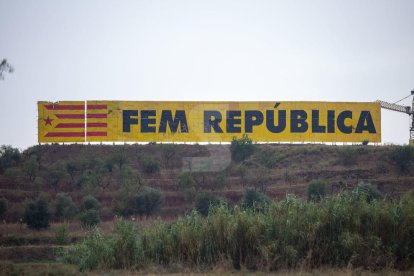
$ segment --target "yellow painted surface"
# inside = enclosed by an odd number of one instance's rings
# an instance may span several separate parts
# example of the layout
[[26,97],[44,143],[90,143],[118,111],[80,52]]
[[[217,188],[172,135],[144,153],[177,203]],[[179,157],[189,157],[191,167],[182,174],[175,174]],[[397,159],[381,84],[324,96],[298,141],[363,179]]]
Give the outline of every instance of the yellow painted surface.
[[[87,116],[84,123],[88,126],[83,137],[45,137],[50,132],[78,132],[86,130],[82,128],[64,129],[56,129],[57,124],[63,122],[77,122],[83,120],[67,119],[60,119],[55,116],[59,114],[81,114],[85,111],[73,110],[47,110],[44,106],[52,103],[39,102],[38,106],[39,110],[39,142],[81,142],[85,141],[146,142],[229,142],[235,137],[241,137],[246,131],[246,112],[262,112],[264,121],[259,125],[252,126],[252,132],[247,134],[253,141],[260,142],[361,142],[365,140],[372,142],[381,142],[381,116],[379,103],[355,102],[241,102],[165,102],[109,101],[88,101],[87,103],[81,102],[60,102],[59,105],[67,105],[88,104],[85,108]],[[171,111],[173,118],[178,111],[184,111],[187,124],[185,128],[188,132],[181,132],[181,125],[178,126],[177,132],[172,133],[168,124],[164,134],[160,130],[162,111]],[[205,111],[218,111],[222,117],[222,121],[218,124],[224,133],[205,133]],[[305,132],[292,132],[292,125],[298,124],[292,116],[295,109],[306,113],[307,118],[304,123],[308,126]],[[273,111],[275,124],[285,119],[286,127],[279,133],[272,133],[266,125],[267,111]],[[240,112],[240,116],[236,116],[235,119],[240,119],[240,124],[232,124],[240,129],[240,133],[231,133],[227,131],[227,111]],[[155,119],[155,123],[151,122],[147,125],[156,131],[152,133],[145,133],[141,132],[142,122],[141,111],[148,111],[155,112],[155,116],[149,116],[150,119]],[[361,114],[368,114],[372,120],[371,133],[365,127],[360,133],[356,133]],[[352,111],[352,118],[343,119],[344,126],[352,128],[352,133],[343,133],[338,126],[338,115],[345,111]],[[139,116],[129,116],[137,120],[137,124],[130,124],[130,131],[126,132],[123,128],[125,124],[123,114],[127,110],[137,112]],[[334,113],[334,126],[329,128],[335,133],[328,133],[328,110]],[[315,132],[313,128],[315,124],[325,129],[322,134]],[[279,110],[286,111],[286,118],[278,118]],[[312,113],[318,111],[319,119],[314,118]],[[53,120],[50,125],[46,123],[47,116]],[[362,125],[366,125],[370,122],[362,120]],[[93,110],[87,107],[96,107]]]

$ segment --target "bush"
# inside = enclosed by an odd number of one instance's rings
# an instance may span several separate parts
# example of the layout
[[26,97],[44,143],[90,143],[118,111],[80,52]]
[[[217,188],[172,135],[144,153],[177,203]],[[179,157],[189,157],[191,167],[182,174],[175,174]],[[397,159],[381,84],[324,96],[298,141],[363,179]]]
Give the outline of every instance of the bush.
[[135,193],[131,194],[125,193],[121,193],[114,204],[115,205],[114,210],[117,213],[124,216],[133,215],[151,215],[161,207],[164,198],[162,193],[160,190],[148,187],[143,187]]
[[181,190],[185,191],[186,195],[186,200],[193,198],[194,195],[196,190],[196,182],[193,175],[189,172],[181,172],[177,177],[178,186]]
[[54,243],[59,245],[63,245],[68,244],[69,240],[68,233],[68,224],[64,223],[65,224],[60,225],[55,229],[54,238]]
[[77,207],[76,206],[72,200],[72,198],[64,193],[58,193],[55,200],[53,204],[54,206],[55,211],[54,215],[56,218],[60,218],[65,220],[69,220],[75,217],[78,211]]
[[96,209],[87,209],[83,211],[82,211],[79,216],[79,219],[81,223],[84,228],[91,228],[99,224],[100,220],[100,211]]
[[116,222],[113,231],[113,235],[110,240],[110,244],[114,253],[114,268],[119,269],[127,269],[132,268],[137,265],[142,253],[140,249],[139,238],[136,231],[134,225],[130,222],[121,219]]
[[37,161],[36,156],[32,155],[29,160],[27,160],[24,164],[23,170],[26,176],[31,183],[33,183],[37,175],[39,167],[39,165]]
[[140,268],[146,265],[150,267],[160,265],[167,269],[174,267],[190,269],[195,266],[204,268],[230,263],[237,269],[262,270],[275,273],[283,269],[321,268],[329,266],[334,268],[343,267],[367,269],[371,271],[379,271],[383,269],[410,269],[414,252],[414,202],[411,195],[405,195],[398,201],[375,201],[368,203],[362,194],[344,192],[320,202],[306,201],[289,195],[279,201],[270,203],[261,209],[220,206],[204,218],[197,212],[192,212],[167,223],[157,220],[135,232],[129,222],[119,230],[115,229],[105,237],[98,231],[91,232],[86,239],[77,245],[71,246],[65,260],[79,265],[81,269],[101,269],[108,270],[125,267]]
[[214,184],[214,190],[220,190],[224,189],[224,188],[227,184],[226,173],[224,172],[221,172],[217,173],[214,179],[213,186]]
[[58,190],[58,186],[60,182],[64,177],[66,171],[62,162],[57,162],[52,164],[45,168],[43,175],[44,180],[45,180],[47,185],[52,188],[57,192]]
[[128,162],[128,158],[125,152],[125,148],[121,147],[122,148],[117,149],[116,153],[113,155],[111,159],[112,159],[113,163],[117,164],[120,170],[122,169],[123,165],[127,164]]
[[101,205],[97,199],[91,195],[86,195],[82,200],[81,210],[88,210],[92,209],[99,210],[101,209]]
[[254,145],[252,140],[250,138],[249,139],[247,134],[244,134],[242,138],[238,139],[234,137],[231,143],[230,149],[232,158],[233,161],[239,162],[244,160],[253,154],[255,150],[255,145]]
[[17,181],[20,175],[21,177],[22,173],[22,170],[20,168],[16,167],[9,167],[11,168],[7,168],[4,172],[4,175],[8,181],[10,181],[12,183],[16,183],[19,181]]
[[205,216],[209,214],[210,207],[215,206],[217,206],[225,202],[218,197],[213,194],[206,192],[205,192],[198,194],[195,200],[195,209],[201,214]]
[[245,208],[249,208],[260,207],[270,202],[269,198],[264,194],[256,191],[256,190],[249,188],[247,189],[246,189],[245,193],[242,199],[242,204]]
[[113,249],[107,239],[106,240],[99,229],[95,229],[89,232],[86,238],[80,243],[74,246],[70,247],[67,252],[64,256],[64,262],[70,263],[78,265],[81,271],[96,269],[104,269],[108,270],[114,266],[114,253]]
[[8,201],[4,198],[0,198],[0,219],[3,219],[5,215],[5,214],[7,211],[8,205]]
[[358,184],[358,186],[354,189],[354,193],[361,194],[365,195],[368,202],[371,202],[375,200],[382,200],[383,198],[383,194],[374,186],[369,183],[366,183],[362,182]]
[[104,237],[99,229],[89,232],[87,237],[80,243],[74,246],[71,246],[64,256],[64,262],[75,264],[79,266],[81,271],[99,269],[99,270],[120,269],[127,269],[136,268],[140,266],[142,262],[142,252],[140,244],[140,240],[132,223],[123,220],[119,220],[115,224],[113,231],[109,237]]
[[152,158],[142,158],[141,162],[145,172],[148,174],[152,174],[160,171],[160,165],[158,161]]
[[47,201],[43,198],[41,198],[36,201],[28,204],[25,209],[24,216],[24,220],[26,224],[27,224],[29,228],[37,230],[44,228],[48,228],[50,226],[49,224],[50,214],[48,209],[48,205]]
[[407,172],[410,164],[414,156],[414,151],[413,146],[400,146],[393,148],[393,149],[390,154],[390,157],[393,162],[397,165],[401,172]]
[[18,148],[12,148],[14,147],[7,145],[2,145],[0,148],[0,173],[3,173],[6,169],[19,164],[22,160],[22,155]]
[[178,150],[178,149],[177,145],[171,144],[162,144],[161,147],[162,154],[165,162],[165,167],[168,167],[169,165],[170,160],[172,159]]
[[322,180],[313,180],[309,183],[308,188],[308,200],[315,201],[319,201],[325,197],[325,182]]

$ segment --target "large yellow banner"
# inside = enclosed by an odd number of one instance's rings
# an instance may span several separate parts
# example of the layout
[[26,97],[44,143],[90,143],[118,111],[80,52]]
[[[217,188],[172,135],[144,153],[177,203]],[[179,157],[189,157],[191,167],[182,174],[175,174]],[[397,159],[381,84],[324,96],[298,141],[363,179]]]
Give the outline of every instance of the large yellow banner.
[[139,102],[135,101],[92,101],[82,102],[67,101],[58,103],[46,102],[38,102],[38,139],[40,143],[45,142],[229,142],[235,137],[240,138],[244,133],[257,142],[360,142],[364,141],[375,142],[381,142],[381,115],[379,103],[363,102],[180,102],[170,101],[166,102],[154,101]]

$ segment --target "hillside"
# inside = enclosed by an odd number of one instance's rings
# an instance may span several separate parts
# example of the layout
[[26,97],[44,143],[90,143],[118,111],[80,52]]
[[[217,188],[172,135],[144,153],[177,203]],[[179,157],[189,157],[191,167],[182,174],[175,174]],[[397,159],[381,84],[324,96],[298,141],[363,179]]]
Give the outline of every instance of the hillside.
[[[253,187],[273,198],[282,198],[287,192],[305,197],[309,182],[316,179],[324,179],[328,196],[341,190],[351,190],[360,182],[367,182],[377,187],[379,191],[392,198],[412,189],[414,182],[413,164],[409,163],[407,168],[401,168],[392,156],[403,147],[393,146],[341,146],[306,144],[257,144],[254,153],[243,162],[230,161],[230,145],[162,145],[158,144],[138,145],[82,145],[78,144],[66,145],[37,145],[23,151],[22,160],[15,165],[1,172],[0,179],[0,196],[8,200],[8,210],[5,216],[6,221],[15,222],[22,218],[26,203],[42,195],[53,200],[58,192],[66,192],[78,206],[84,196],[90,194],[96,197],[102,206],[102,220],[111,220],[114,216],[113,210],[114,200],[123,185],[143,185],[160,189],[165,197],[164,203],[157,214],[165,218],[175,217],[191,209],[194,203],[194,196],[203,191],[209,191],[226,198],[233,203],[239,202],[246,188]],[[184,174],[190,174],[195,183],[194,189],[190,191],[179,188],[178,179]],[[220,166],[225,166],[224,170],[220,171]]]

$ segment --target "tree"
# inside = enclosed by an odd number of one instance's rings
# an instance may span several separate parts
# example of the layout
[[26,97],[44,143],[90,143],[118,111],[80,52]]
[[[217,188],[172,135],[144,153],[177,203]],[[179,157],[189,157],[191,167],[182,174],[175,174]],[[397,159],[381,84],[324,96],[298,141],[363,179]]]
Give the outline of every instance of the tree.
[[72,200],[72,198],[64,193],[58,193],[55,200],[53,204],[55,209],[54,216],[57,218],[63,218],[61,219],[67,220],[71,219],[75,217],[78,211],[78,210],[76,206]]
[[33,183],[36,178],[39,167],[39,165],[36,156],[32,155],[29,160],[24,163],[23,170],[26,176],[31,183]]
[[101,205],[97,199],[91,195],[87,195],[82,199],[82,203],[81,208],[83,210],[87,210],[94,209],[99,210],[101,209]]
[[241,183],[244,188],[245,183],[245,179],[248,171],[247,172],[247,167],[242,163],[240,164],[236,167],[236,171],[237,173],[240,178]]
[[89,209],[80,213],[79,218],[83,227],[86,228],[91,228],[99,224],[100,220],[100,214],[99,210],[93,209]]
[[209,213],[210,209],[210,207],[219,205],[220,204],[225,202],[218,197],[211,193],[205,192],[198,194],[195,201],[195,207],[198,212],[206,217]]
[[223,190],[227,183],[226,174],[225,172],[220,172],[218,173],[217,173],[214,179],[214,183],[213,181],[214,186],[214,190]]
[[164,200],[164,196],[160,190],[145,186],[138,189],[137,191],[129,193],[125,191],[121,191],[116,199],[114,203],[114,211],[119,214],[124,216],[133,215],[145,215],[147,216],[152,214],[158,210],[161,206]]
[[190,172],[181,172],[177,177],[178,186],[180,189],[185,191],[187,199],[191,198],[194,196],[196,188],[196,182],[193,176]]
[[148,187],[144,187],[141,191],[130,200],[130,206],[132,214],[145,215],[150,215],[156,211],[162,204],[163,200],[163,196],[160,190]]
[[6,169],[17,165],[21,162],[22,158],[22,155],[18,148],[12,148],[14,147],[7,145],[2,145],[0,148],[0,172],[3,173]]
[[0,63],[0,80],[4,80],[4,73],[12,73],[14,72],[14,68],[11,65],[6,59],[3,59]]
[[64,170],[61,162],[56,162],[48,167],[44,172],[43,176],[46,182],[49,187],[53,187],[56,192],[57,192],[59,183],[61,180],[65,175],[65,170]]
[[402,173],[407,172],[410,164],[414,156],[414,150],[412,146],[400,146],[393,148],[393,149],[390,154],[390,157],[392,161],[396,163]]
[[165,163],[165,167],[168,167],[170,159],[176,154],[177,150],[177,146],[173,144],[162,144],[161,147],[162,153]]
[[254,145],[252,139],[249,138],[247,134],[243,134],[242,138],[238,139],[234,137],[231,143],[230,149],[232,158],[234,161],[239,162],[244,160],[253,154],[255,150],[255,143]]
[[125,165],[128,161],[127,154],[126,156],[125,152],[124,148],[119,148],[115,154],[114,154],[112,158],[113,162],[117,164],[120,170],[122,170],[123,165]]
[[79,166],[77,162],[75,160],[71,159],[69,159],[66,163],[65,168],[66,166],[66,171],[69,175],[71,178],[72,182],[74,182],[75,173],[79,170]]
[[101,205],[98,200],[94,197],[90,195],[83,197],[81,209],[83,211],[79,214],[79,218],[83,227],[88,228],[90,228],[96,226],[100,221],[100,213]]
[[249,188],[247,189],[246,189],[245,193],[242,199],[242,206],[244,206],[246,208],[260,207],[261,206],[268,203],[270,201],[268,197],[264,194],[253,189]]
[[40,198],[36,201],[32,202],[27,205],[26,206],[24,214],[24,220],[26,224],[27,224],[29,228],[39,230],[43,228],[47,228],[51,225],[49,225],[50,214],[48,208],[48,204],[46,200],[42,198]]
[[148,174],[152,174],[160,171],[160,166],[158,161],[152,158],[144,157],[143,157],[141,161],[143,167],[145,172]]
[[315,201],[319,201],[325,197],[325,182],[322,180],[313,180],[309,183],[308,188],[308,200]]
[[3,219],[8,207],[8,202],[5,198],[1,198],[0,201],[0,219]]

